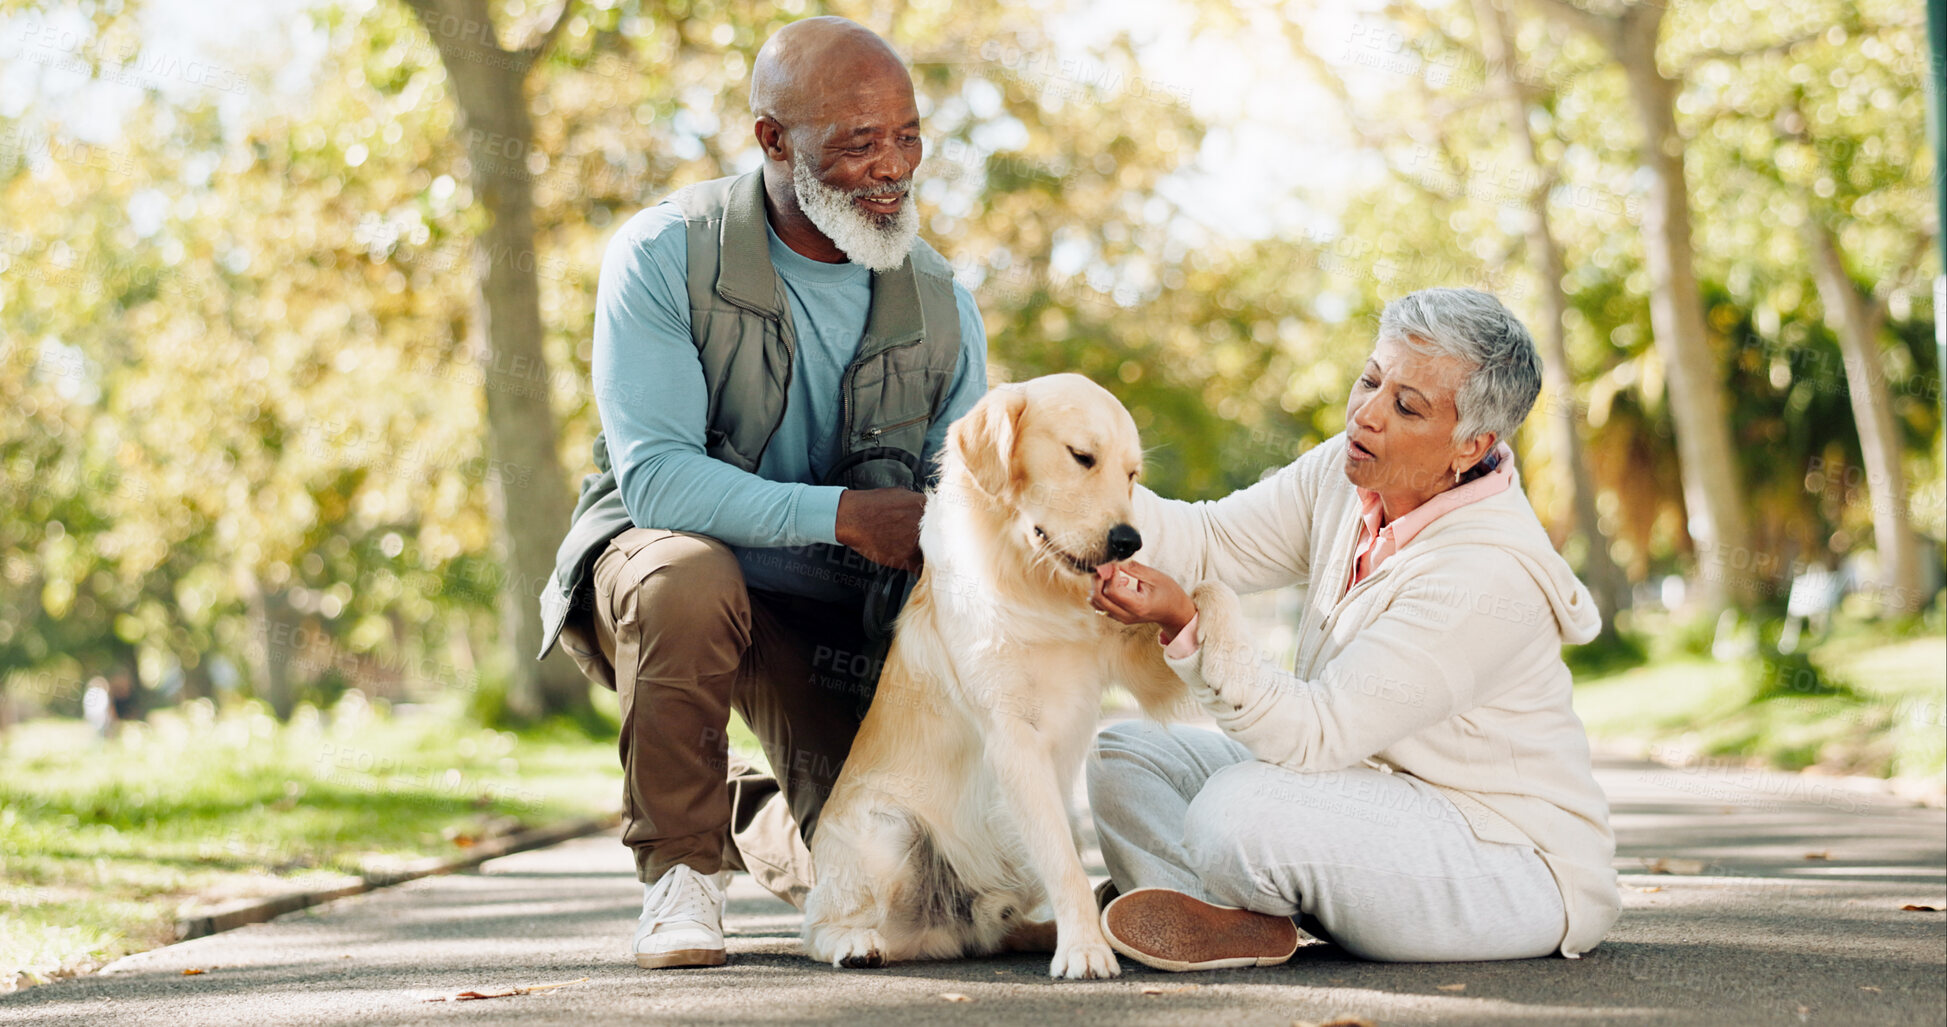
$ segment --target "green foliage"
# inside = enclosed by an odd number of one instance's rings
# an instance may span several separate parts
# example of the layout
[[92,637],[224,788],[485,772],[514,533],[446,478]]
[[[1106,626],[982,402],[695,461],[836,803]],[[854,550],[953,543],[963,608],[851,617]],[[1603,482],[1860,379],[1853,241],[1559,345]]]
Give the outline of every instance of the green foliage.
[[1947,643],[1936,623],[1917,636],[1890,631],[1882,622],[1845,619],[1822,641],[1794,657],[1772,653],[1761,660],[1717,660],[1679,655],[1658,655],[1642,666],[1577,681],[1575,708],[1597,745],[1610,749],[1669,757],[1708,756],[1786,769],[1818,766],[1823,772],[1938,781],[1947,760]]
[[1849,683],[1836,678],[1817,664],[1805,650],[1782,652],[1775,643],[1778,624],[1759,626],[1758,659],[1749,665],[1750,696],[1748,701],[1754,704],[1784,699],[1831,698],[1854,704],[1865,700]]
[[[1690,554],[1664,370],[1650,336],[1634,143],[1620,72],[1589,42],[1515,4],[1518,75],[1527,87],[1544,182],[1514,155],[1466,4],[1380,6],[1352,41],[1299,37],[1343,13],[1322,3],[1278,13],[1192,2],[1190,35],[1258,64],[1243,93],[1159,74],[1159,40],[1107,32],[1079,43],[1054,32],[1043,6],[1010,0],[964,4],[654,4],[578,5],[529,83],[536,145],[518,154],[535,184],[537,253],[499,255],[537,266],[549,362],[528,375],[562,414],[562,461],[579,474],[598,423],[587,373],[601,244],[620,221],[677,186],[747,166],[753,155],[743,87],[754,52],[777,26],[802,14],[846,13],[878,28],[913,61],[929,154],[919,191],[928,231],[980,299],[999,376],[1081,370],[1131,406],[1150,451],[1145,481],[1164,495],[1210,499],[1252,482],[1340,429],[1346,389],[1385,301],[1423,285],[1475,284],[1497,291],[1533,323],[1539,307],[1522,227],[1537,184],[1565,253],[1571,397],[1583,420],[1610,554],[1638,581],[1686,570]],[[485,373],[466,262],[483,213],[467,187],[466,145],[434,46],[402,2],[320,5],[287,26],[323,54],[298,94],[278,91],[279,49],[240,58],[244,103],[193,90],[138,89],[113,143],[90,147],[46,104],[0,124],[0,395],[0,684],[23,709],[77,712],[87,682],[126,673],[166,698],[257,694],[284,709],[350,689],[401,702],[452,694],[499,723],[498,598],[540,589],[509,577],[494,541],[493,483],[526,471],[492,462],[483,440]],[[1916,12],[1896,0],[1791,7],[1711,0],[1671,9],[1663,62],[1685,82],[1678,100],[1709,326],[1724,361],[1758,539],[1772,574],[1839,561],[1871,544],[1872,517],[1842,368],[1807,268],[1802,225],[1831,224],[1853,276],[1885,303],[1884,366],[1907,448],[1915,526],[1939,539],[1943,496],[1927,206],[1933,158],[1920,133],[1925,55]],[[1213,183],[1257,114],[1246,98],[1288,94],[1305,106],[1300,142],[1366,162],[1356,185],[1266,198],[1261,224],[1215,225],[1182,200]],[[1557,535],[1567,515],[1559,458],[1532,428],[1515,439],[1528,492]],[[134,8],[87,13],[103,39],[138,39]],[[1574,657],[1592,669],[1633,658],[1623,645]],[[1385,68],[1357,59],[1379,37]],[[1713,624],[1684,634],[1706,652]],[[1314,88],[1335,69],[1345,92]]]
[[1649,658],[1648,648],[1639,640],[1626,632],[1618,631],[1601,636],[1585,645],[1565,647],[1563,656],[1573,676],[1578,680],[1608,675],[1643,665]]
[[48,721],[9,737],[0,751],[0,871],[9,886],[9,904],[0,922],[0,981],[25,973],[42,978],[171,941],[178,908],[386,871],[414,858],[457,856],[479,838],[610,810],[618,793],[611,737],[597,741],[558,726],[520,735],[474,727],[443,711],[396,718],[352,698],[323,713],[309,706],[284,725],[253,704],[218,715],[207,701],[187,704],[103,742],[78,721]]

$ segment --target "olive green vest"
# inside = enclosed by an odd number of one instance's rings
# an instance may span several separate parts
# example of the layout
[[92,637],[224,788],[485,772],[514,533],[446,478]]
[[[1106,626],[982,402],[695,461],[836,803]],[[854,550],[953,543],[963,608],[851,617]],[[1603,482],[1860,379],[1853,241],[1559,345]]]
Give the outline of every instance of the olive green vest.
[[[687,238],[687,284],[692,332],[708,391],[705,444],[707,455],[753,473],[784,414],[796,346],[787,296],[770,260],[762,173],[755,171],[689,186],[670,197],[684,212]],[[926,433],[944,404],[956,371],[961,343],[959,313],[949,264],[923,240],[915,240],[907,261],[894,271],[873,274],[867,324],[856,355],[844,373],[841,407],[844,453],[825,483],[853,488],[922,487],[927,476],[920,462]],[[586,476],[553,572],[541,596],[545,657],[573,609],[590,609],[593,589],[586,570],[613,537],[634,525],[620,497],[604,437],[598,434],[592,447],[596,472]],[[884,569],[867,596],[866,631],[879,637],[888,631],[904,593],[905,576]],[[636,392],[653,403],[653,382]]]

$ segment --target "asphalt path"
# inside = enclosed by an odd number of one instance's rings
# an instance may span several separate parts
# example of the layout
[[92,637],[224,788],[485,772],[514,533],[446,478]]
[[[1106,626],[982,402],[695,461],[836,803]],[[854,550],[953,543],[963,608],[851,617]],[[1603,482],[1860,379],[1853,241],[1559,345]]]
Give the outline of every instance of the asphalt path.
[[[1129,964],[1112,982],[1050,981],[1043,956],[895,965],[881,970],[832,970],[802,956],[796,911],[740,876],[729,891],[729,965],[706,970],[640,971],[626,950],[641,898],[626,850],[612,837],[587,838],[490,861],[471,873],[424,879],[124,959],[97,974],[0,996],[0,1024],[327,1024],[878,1023],[1289,1024],[1353,1017],[1374,1024],[1947,1024],[1947,913],[1902,910],[1905,905],[1947,907],[1947,821],[1942,812],[1832,780],[1718,768],[1680,770],[1630,761],[1604,761],[1598,773],[1613,803],[1626,910],[1601,947],[1580,960],[1551,958],[1507,963],[1375,964],[1353,960],[1329,944],[1308,945],[1285,967],[1190,974],[1165,974]],[[480,1000],[438,1001],[447,995],[556,984],[559,988]]]

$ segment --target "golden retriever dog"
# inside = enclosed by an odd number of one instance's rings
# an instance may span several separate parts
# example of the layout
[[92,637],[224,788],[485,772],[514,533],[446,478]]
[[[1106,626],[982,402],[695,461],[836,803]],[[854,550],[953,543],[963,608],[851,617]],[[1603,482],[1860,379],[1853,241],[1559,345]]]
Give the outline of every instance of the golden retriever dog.
[[[996,388],[951,427],[939,482],[920,525],[925,565],[900,619],[875,696],[810,842],[817,880],[806,904],[803,938],[810,957],[844,967],[878,967],[890,961],[1053,950],[1050,976],[1073,979],[1114,977],[1120,968],[1104,937],[1066,802],[1093,737],[1105,685],[1120,684],[1157,717],[1184,696],[1184,686],[1163,660],[1156,626],[1129,627],[1094,612],[1087,600],[1097,566],[1134,555],[1142,540],[1127,520],[1143,456],[1131,415],[1107,391],[1080,375],[1061,374]],[[1052,907],[1053,922],[1030,919],[1044,903]]]

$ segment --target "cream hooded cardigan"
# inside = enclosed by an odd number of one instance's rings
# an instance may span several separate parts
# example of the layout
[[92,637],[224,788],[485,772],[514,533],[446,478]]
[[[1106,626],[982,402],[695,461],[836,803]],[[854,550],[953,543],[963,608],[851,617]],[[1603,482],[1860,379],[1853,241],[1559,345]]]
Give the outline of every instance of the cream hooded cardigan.
[[[1134,514],[1145,543],[1138,558],[1195,588],[1199,649],[1170,663],[1223,729],[1260,759],[1301,772],[1338,770],[1361,763],[1417,777],[1445,793],[1481,839],[1534,847],[1560,887],[1568,921],[1560,952],[1571,957],[1595,947],[1620,911],[1607,802],[1594,779],[1587,735],[1571,707],[1571,680],[1560,647],[1593,639],[1601,625],[1592,598],[1552,546],[1516,479],[1510,488],[1439,516],[1358,585],[1347,588],[1360,525],[1361,499],[1343,472],[1346,442],[1341,434],[1252,487],[1211,503],[1170,502],[1138,488]],[[1246,636],[1236,594],[1293,584],[1306,590],[1293,674],[1282,671]]]

